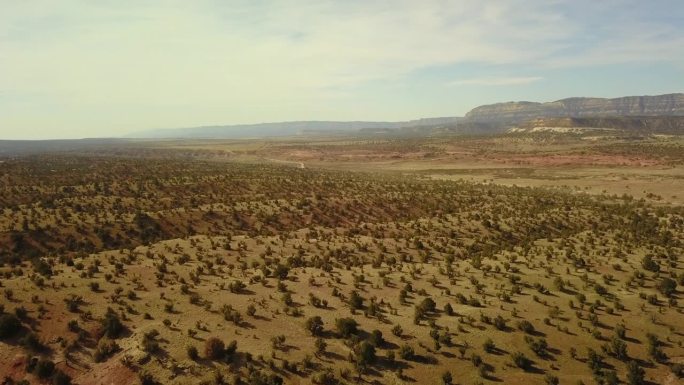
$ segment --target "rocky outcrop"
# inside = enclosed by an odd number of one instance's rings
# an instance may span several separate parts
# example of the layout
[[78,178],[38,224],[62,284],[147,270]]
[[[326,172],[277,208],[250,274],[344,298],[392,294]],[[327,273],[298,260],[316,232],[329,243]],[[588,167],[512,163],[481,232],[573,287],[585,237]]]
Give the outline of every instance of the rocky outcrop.
[[541,128],[595,128],[617,130],[637,133],[642,134],[684,134],[684,116],[623,116],[621,117],[590,117],[568,118],[539,118],[518,124],[516,128],[513,132],[533,132]]
[[654,96],[633,96],[610,99],[598,98],[569,98],[547,103],[523,102],[511,102],[480,106],[467,113],[465,117],[467,121],[489,123],[517,123],[539,118],[578,117],[604,117],[627,116],[684,116],[684,94],[679,93]]

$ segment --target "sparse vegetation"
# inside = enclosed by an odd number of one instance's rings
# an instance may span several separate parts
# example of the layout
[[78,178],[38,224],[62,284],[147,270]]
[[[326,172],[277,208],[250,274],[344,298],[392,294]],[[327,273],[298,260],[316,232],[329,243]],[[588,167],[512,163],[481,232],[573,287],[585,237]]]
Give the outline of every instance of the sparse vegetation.
[[[288,146],[261,142],[220,144],[247,160],[240,162],[213,161],[223,149],[196,148],[122,147],[117,153],[85,154],[45,154],[6,160],[3,164],[0,219],[0,287],[0,348],[13,356],[36,357],[27,375],[60,384],[91,383],[94,371],[115,366],[113,374],[103,370],[102,377],[112,383],[123,377],[145,383],[217,383],[274,384],[309,381],[318,384],[397,381],[440,384],[501,382],[563,384],[567,382],[640,384],[682,374],[681,302],[684,211],[664,198],[581,193],[580,187],[537,188],[492,183],[490,179],[540,180],[536,173],[554,175],[555,184],[571,183],[572,169],[528,168],[525,159],[545,155],[515,152],[540,141],[554,148],[579,146],[570,139],[513,135],[493,138],[432,139],[332,140],[333,144],[291,142]],[[417,167],[434,167],[460,151],[484,148],[485,143],[492,148],[486,156],[507,156],[517,167],[494,168],[492,178],[479,178],[483,170],[432,169],[363,173],[347,171],[359,165],[337,153],[341,149],[370,161],[394,159],[398,168],[417,151],[436,154]],[[320,167],[300,169],[255,160],[262,146],[282,155],[321,151]],[[87,363],[92,370],[71,371],[67,365]],[[591,147],[602,154],[619,151],[617,147]],[[667,152],[683,163],[682,149]],[[0,371],[13,370],[8,359]]]

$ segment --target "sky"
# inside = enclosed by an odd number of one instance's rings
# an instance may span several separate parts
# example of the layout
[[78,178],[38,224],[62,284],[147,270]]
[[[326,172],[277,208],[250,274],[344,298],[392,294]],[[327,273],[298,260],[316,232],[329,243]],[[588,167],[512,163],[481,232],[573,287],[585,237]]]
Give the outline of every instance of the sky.
[[573,96],[611,97],[684,92],[684,3],[680,0],[414,0],[410,1],[362,0],[191,0],[53,0],[0,0],[0,139],[35,139],[113,137],[148,129],[303,120],[347,120],[399,121],[425,117],[460,116],[478,105],[516,100],[551,101]]

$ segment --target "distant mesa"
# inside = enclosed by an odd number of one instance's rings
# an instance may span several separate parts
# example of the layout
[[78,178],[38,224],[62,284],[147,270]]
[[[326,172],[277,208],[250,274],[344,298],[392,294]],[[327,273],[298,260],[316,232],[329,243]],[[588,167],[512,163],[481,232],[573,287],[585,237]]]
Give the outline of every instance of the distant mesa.
[[539,118],[564,118],[646,116],[684,116],[684,94],[678,93],[655,96],[630,96],[611,99],[601,98],[585,98],[579,97],[569,98],[547,103],[523,102],[516,102],[500,103],[476,107],[465,115],[465,120],[469,122],[492,123],[505,123],[510,124],[524,122]]

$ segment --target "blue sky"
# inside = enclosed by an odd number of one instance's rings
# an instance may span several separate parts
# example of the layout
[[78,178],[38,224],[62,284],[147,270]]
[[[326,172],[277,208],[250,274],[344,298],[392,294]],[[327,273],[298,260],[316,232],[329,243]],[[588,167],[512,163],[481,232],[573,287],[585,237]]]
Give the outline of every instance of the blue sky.
[[477,105],[514,100],[549,101],[572,96],[606,97],[684,92],[684,5],[681,1],[583,0],[542,0],[302,1],[137,0],[101,1],[27,1],[0,0],[0,139],[68,138],[118,136],[140,129],[295,120],[400,120],[438,116],[460,116]]

